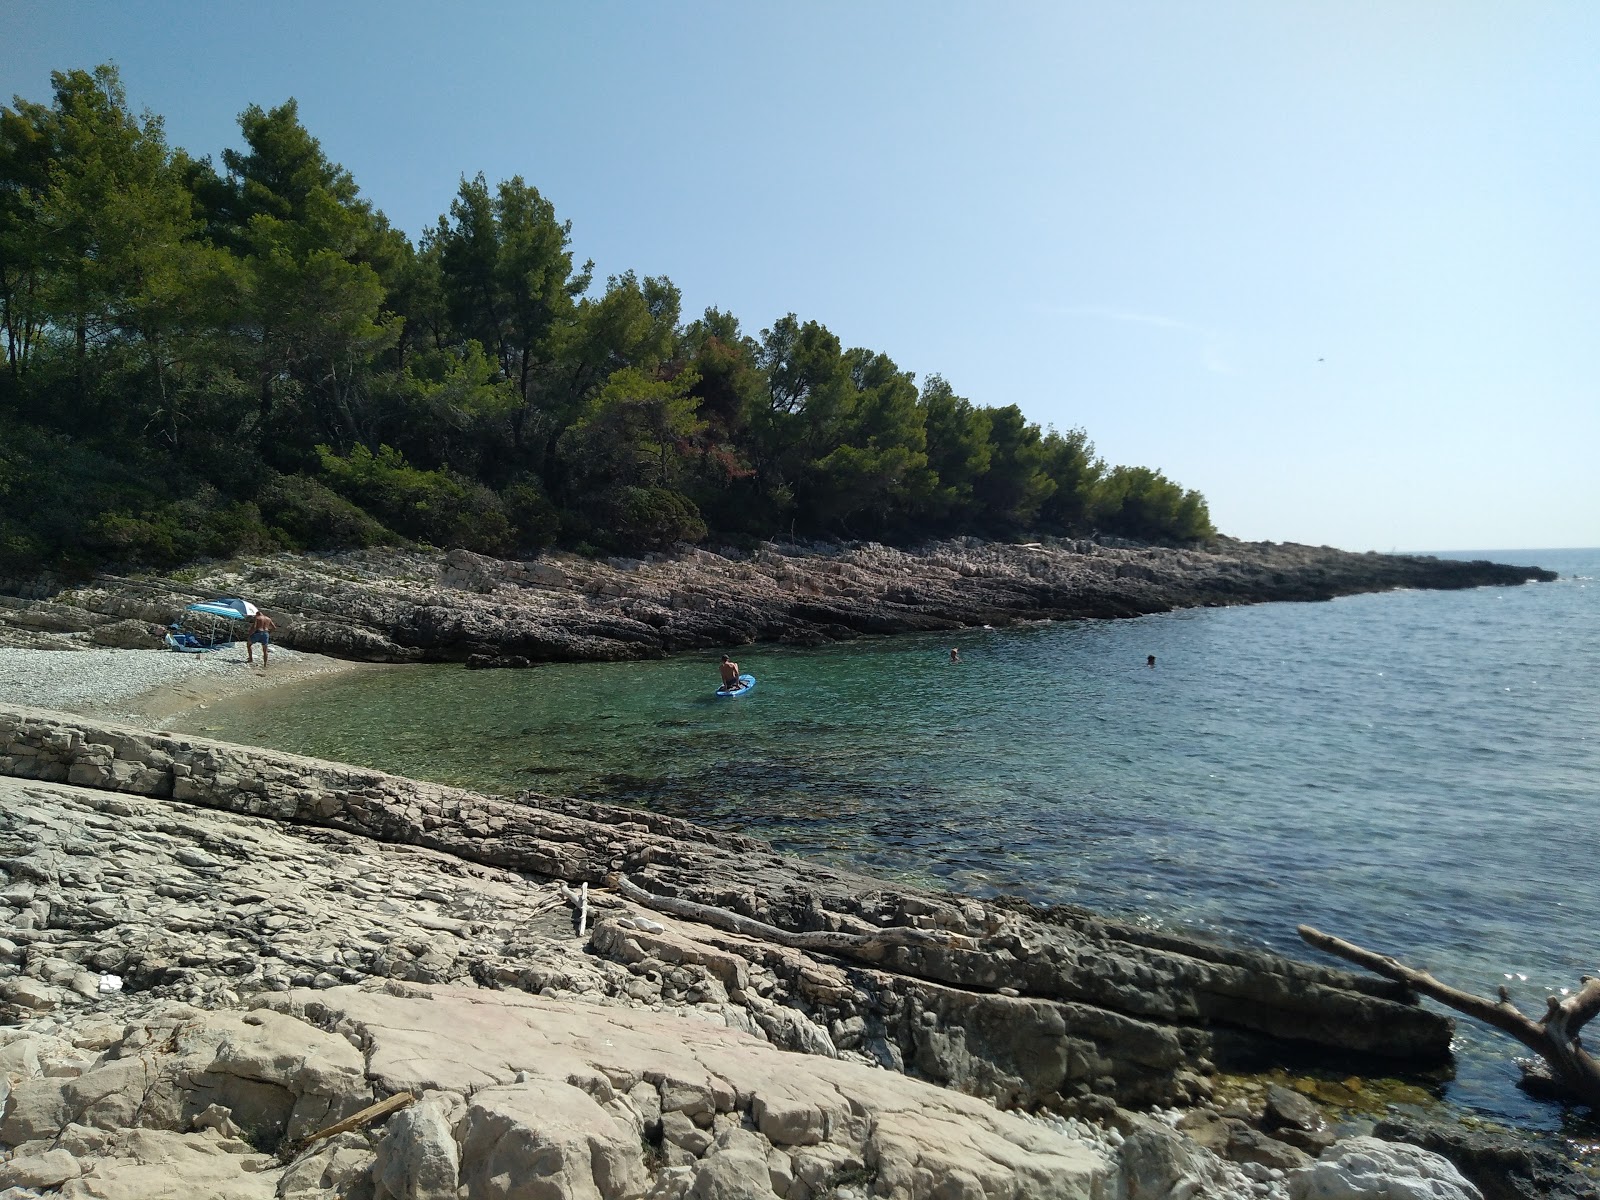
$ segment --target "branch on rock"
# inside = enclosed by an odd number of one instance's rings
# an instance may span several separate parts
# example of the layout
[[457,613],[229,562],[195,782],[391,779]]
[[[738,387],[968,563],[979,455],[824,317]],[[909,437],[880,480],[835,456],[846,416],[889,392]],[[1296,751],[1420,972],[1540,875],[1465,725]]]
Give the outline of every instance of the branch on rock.
[[868,934],[823,931],[797,932],[786,930],[724,909],[651,893],[629,880],[624,874],[610,877],[620,893],[629,900],[670,914],[732,932],[793,948],[871,959],[873,952],[906,945],[930,945],[974,950],[978,948],[975,939],[945,931],[894,927]]
[[280,1160],[287,1162],[317,1143],[376,1122],[390,1114],[414,1103],[417,1097],[411,1091],[401,1091],[362,1109],[341,1121],[317,1131],[292,1144],[286,1144],[279,1152]]
[[598,891],[591,892],[588,882],[582,882],[580,890],[575,890],[562,881],[556,879],[555,884],[563,900],[574,909],[575,928],[579,937],[586,937],[589,924],[598,919],[593,910],[603,907],[619,906],[621,902]]
[[1512,1001],[1508,990],[1501,986],[1497,1002],[1448,986],[1427,973],[1302,924],[1297,931],[1308,944],[1407,985],[1418,992],[1512,1036],[1539,1055],[1549,1067],[1551,1080],[1564,1095],[1600,1111],[1600,1064],[1583,1048],[1579,1036],[1585,1024],[1600,1013],[1600,979],[1584,976],[1580,990],[1568,997],[1549,996],[1543,1021],[1535,1021],[1521,1012]]

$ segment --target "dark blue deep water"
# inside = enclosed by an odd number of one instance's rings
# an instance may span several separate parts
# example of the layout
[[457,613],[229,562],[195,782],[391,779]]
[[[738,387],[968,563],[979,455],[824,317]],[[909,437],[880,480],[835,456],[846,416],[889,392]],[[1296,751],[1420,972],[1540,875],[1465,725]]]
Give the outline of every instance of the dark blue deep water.
[[[1315,604],[1280,604],[882,640],[811,650],[741,647],[735,656],[760,682],[741,701],[714,701],[715,656],[640,664],[579,664],[492,673],[428,666],[367,673],[201,712],[190,729],[507,793],[524,789],[620,800],[768,838],[784,850],[955,889],[1077,903],[1308,956],[1294,929],[1302,921],[1426,968],[1451,984],[1490,995],[1503,982],[1528,1012],[1542,1011],[1543,996],[1600,971],[1600,836],[1600,551],[1514,551],[1461,555],[1544,566],[1562,573],[1558,583],[1452,592],[1390,592]],[[1462,1020],[1454,1103],[1518,1125],[1550,1126],[1556,1114],[1515,1091],[1509,1041]]]

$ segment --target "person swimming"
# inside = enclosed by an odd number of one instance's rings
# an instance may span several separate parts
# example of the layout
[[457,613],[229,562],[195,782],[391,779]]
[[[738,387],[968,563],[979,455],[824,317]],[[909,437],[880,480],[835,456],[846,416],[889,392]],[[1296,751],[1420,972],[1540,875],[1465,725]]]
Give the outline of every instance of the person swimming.
[[949,659],[951,663],[959,663],[963,660],[961,660],[958,648],[952,647],[949,652]]

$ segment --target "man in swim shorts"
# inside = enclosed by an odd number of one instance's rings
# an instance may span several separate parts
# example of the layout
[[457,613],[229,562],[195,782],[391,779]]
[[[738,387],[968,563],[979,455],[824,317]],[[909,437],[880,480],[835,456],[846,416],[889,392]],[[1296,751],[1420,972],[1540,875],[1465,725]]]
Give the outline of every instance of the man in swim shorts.
[[727,691],[736,689],[739,685],[739,676],[740,672],[738,664],[730,659],[727,655],[723,655],[719,667],[722,683],[718,691]]
[[247,663],[253,663],[254,647],[259,644],[262,650],[262,663],[264,669],[267,665],[270,643],[270,633],[275,627],[275,623],[263,612],[257,611],[250,619],[247,626]]

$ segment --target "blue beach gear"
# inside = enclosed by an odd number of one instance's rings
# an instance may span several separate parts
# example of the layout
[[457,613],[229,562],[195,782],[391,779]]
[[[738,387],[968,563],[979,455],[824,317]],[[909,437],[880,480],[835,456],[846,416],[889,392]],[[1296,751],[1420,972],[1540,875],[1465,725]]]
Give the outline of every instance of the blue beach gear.
[[756,681],[754,676],[749,674],[742,674],[737,677],[738,686],[730,689],[719,687],[715,693],[716,698],[723,699],[729,699],[741,697],[748,694],[754,688]]
[[170,625],[164,640],[169,649],[183,653],[199,653],[217,650],[233,645],[238,637],[237,623],[246,620],[258,611],[255,605],[243,599],[234,598],[198,602],[188,605],[180,619]]

